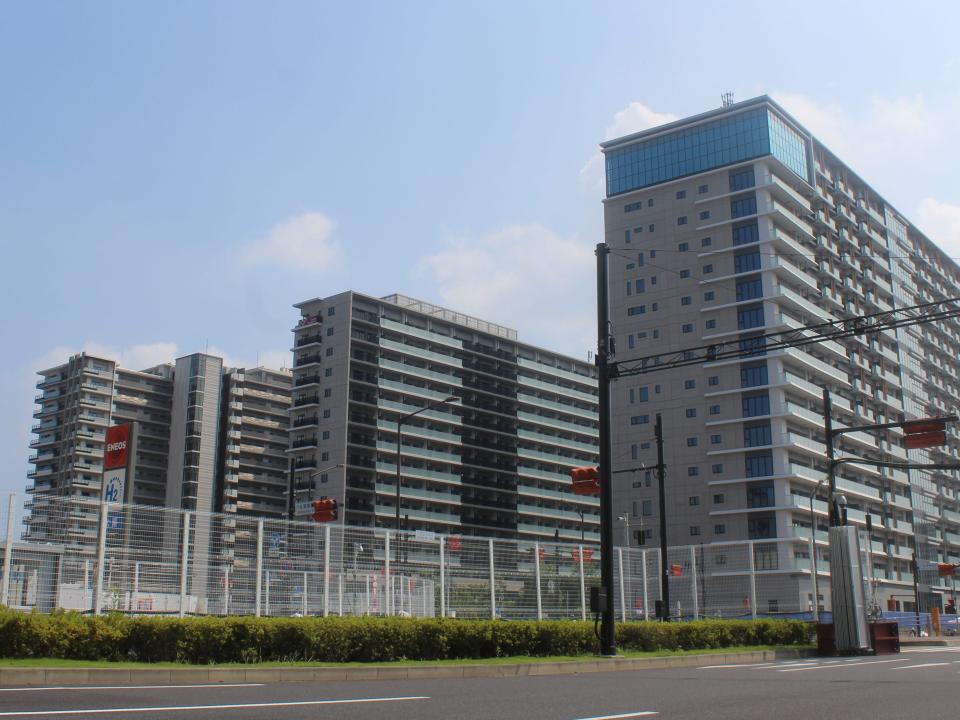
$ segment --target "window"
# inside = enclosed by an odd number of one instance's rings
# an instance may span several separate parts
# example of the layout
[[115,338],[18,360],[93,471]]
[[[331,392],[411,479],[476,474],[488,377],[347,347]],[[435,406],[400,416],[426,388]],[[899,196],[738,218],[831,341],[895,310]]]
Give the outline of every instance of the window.
[[321,461],[328,461],[329,459],[329,452],[325,451],[321,453]]
[[684,382],[684,388],[687,389],[694,389],[696,386],[696,381],[693,379],[686,379]]
[[639,401],[644,402],[648,401],[649,397],[649,386],[643,386],[638,389]]
[[328,398],[332,396],[332,388],[325,388],[324,391],[324,398]]
[[334,349],[335,348],[329,347],[327,349],[326,347],[325,355],[329,357],[333,355]]
[[772,443],[772,439],[771,428],[769,422],[748,426],[744,426],[744,447],[750,447],[768,445]]
[[639,460],[639,447],[635,444],[631,444],[631,460]]
[[763,484],[761,485],[754,485],[747,488],[746,494],[747,508],[754,508],[771,507],[775,505],[775,494],[773,484]]
[[706,237],[701,240],[701,247],[707,247],[711,245],[712,244],[712,240],[710,237]]
[[707,302],[713,301],[715,298],[715,292],[713,291],[708,291],[704,293],[704,301]]
[[722,435],[720,434],[713,434],[710,436],[710,440],[711,444],[721,444],[722,442]]
[[742,330],[764,326],[764,313],[762,304],[758,304],[738,309],[737,313],[738,329]]
[[712,415],[716,415],[720,414],[720,405],[711,405],[709,409],[709,414]]
[[639,415],[637,416],[631,416],[631,425],[649,424],[649,415]]
[[725,504],[725,495],[722,493],[718,493],[713,495],[713,504]]
[[328,317],[331,317],[335,315],[335,312],[336,308],[334,307],[329,307],[327,313]]
[[631,239],[631,234],[629,229],[627,229],[623,232],[625,232],[625,241],[626,243],[630,243]]
[[756,195],[751,195],[731,200],[730,209],[731,218],[738,218],[756,214],[757,210]]
[[641,505],[641,509],[642,515],[648,517],[652,515],[652,500],[643,500]]
[[691,466],[687,468],[687,473],[688,477],[695,477],[699,475],[699,466]]
[[768,393],[764,393],[752,395],[745,395],[742,399],[742,413],[743,417],[752,417],[770,415],[770,405]]
[[656,250],[650,250],[649,253],[651,259],[654,259],[656,256]]
[[324,376],[327,377],[331,377],[332,375],[332,368],[325,368],[324,372]]
[[633,233],[635,234],[639,234],[643,232],[643,228],[642,226],[638,226],[633,228]]
[[651,304],[651,312],[656,312],[658,309],[658,304],[659,303],[655,302]]
[[716,319],[710,319],[705,321],[705,328],[708,329],[715,329],[716,327]]
[[687,216],[679,216],[676,221],[678,226],[686,225],[687,223]]
[[698,194],[705,194],[709,191],[709,187],[707,184],[703,184],[698,186]]
[[330,431],[323,431],[321,437],[322,440],[329,440],[330,438]]
[[[718,463],[711,466],[711,474],[723,474],[723,463]],[[717,503],[716,497],[718,497],[716,494],[714,497],[714,502]],[[721,494],[719,497],[723,497]]]
[[329,327],[326,332],[327,337],[328,336],[332,336],[334,333],[334,329],[333,327]]
[[729,172],[729,192],[735,192],[755,186],[754,168],[752,166],[734,170]]
[[764,453],[751,453],[746,456],[745,461],[745,473],[746,477],[764,477],[773,475],[773,458],[770,452]]
[[645,292],[645,280],[641,278],[637,278],[635,282],[636,290],[637,293],[641,293]]
[[635,349],[635,337],[632,333],[627,335],[628,345],[628,349]]
[[651,276],[650,279],[650,284],[652,285],[656,285],[657,283],[657,276]]
[[646,310],[646,305],[638,305],[640,306],[635,306],[628,308],[628,316],[632,316],[636,315],[645,314]]
[[714,532],[716,535],[720,535],[725,534],[725,525],[723,524],[716,524],[714,528]]
[[766,339],[762,336],[754,336],[752,337],[744,337],[738,340],[738,343],[741,353],[753,355],[765,355],[765,345]]
[[734,226],[732,232],[733,245],[735,246],[759,242],[759,236],[758,223],[754,222],[739,224]]
[[637,262],[638,266],[644,266],[644,254],[645,253],[642,252],[638,253],[638,257]]
[[699,219],[702,220],[706,220],[710,218],[710,211],[708,210],[704,210],[699,213]]
[[682,279],[689,278],[690,276],[690,270],[688,269],[681,269],[679,273],[679,277]]
[[687,447],[696,447],[698,444],[698,438],[696,437],[689,437],[686,439],[686,443]]
[[652,223],[648,225],[648,232],[654,232],[655,228],[655,225]]
[[700,527],[698,526],[690,526],[689,532],[691,536],[699,536],[700,534]]
[[710,274],[712,273],[714,268],[712,264],[705,264],[703,267],[702,273],[705,274]]
[[323,412],[323,418],[327,419],[331,417],[331,410],[329,409],[324,409]]
[[686,306],[691,305],[692,301],[692,296],[683,296],[681,299],[681,304],[682,306]]
[[660,337],[660,333],[659,329],[654,329],[652,332],[652,337],[653,339],[657,339]]
[[[748,519],[748,539],[767,539],[776,537],[776,523],[774,517],[752,517]],[[755,565],[756,569],[774,569],[761,566],[763,565],[759,563]],[[774,563],[775,561],[775,552],[774,554]]]
[[760,270],[761,266],[761,257],[759,251],[746,251],[748,252],[737,253],[734,257],[734,266],[735,273],[741,273]]
[[654,204],[654,200],[653,198],[649,198],[648,200],[647,198],[647,205],[648,207],[652,207]]
[[684,190],[680,190],[676,192],[676,196],[675,196],[677,200],[684,199],[686,196],[686,191]]
[[687,323],[682,325],[682,333],[687,334],[687,333],[691,333],[693,330],[693,324],[689,323]]
[[[774,570],[778,569],[778,565],[777,544],[767,544],[765,545],[756,545],[754,551],[754,567],[758,570]],[[765,537],[776,537],[775,526],[774,524],[773,534],[767,535]]]
[[635,269],[635,263],[627,263],[625,267],[627,270]]
[[751,387],[768,385],[768,375],[766,362],[741,366],[740,374],[741,378],[741,387]]
[[689,244],[685,242],[683,242],[678,244],[678,252],[687,252],[689,249]]
[[647,337],[647,331],[641,331],[636,334],[637,339],[643,339]]
[[749,278],[738,280],[736,284],[736,301],[740,302],[759,298],[763,296],[762,278],[758,275]]
[[689,418],[695,418],[696,416],[696,409],[694,408],[687,408],[685,412],[686,412],[686,417]]
[[688,504],[691,506],[699,506],[700,502],[700,500],[699,496],[690,496],[688,499]]
[[635,211],[641,209],[642,205],[642,202],[634,202],[636,203],[631,203],[624,206],[624,212],[627,213]]

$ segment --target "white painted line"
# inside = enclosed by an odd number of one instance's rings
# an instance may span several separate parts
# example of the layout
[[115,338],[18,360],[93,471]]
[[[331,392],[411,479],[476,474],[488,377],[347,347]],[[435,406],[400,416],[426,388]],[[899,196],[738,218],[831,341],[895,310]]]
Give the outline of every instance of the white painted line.
[[151,689],[178,689],[201,688],[225,688],[248,687],[262,687],[264,683],[247,683],[225,684],[209,683],[211,684],[165,685],[133,685],[111,686],[54,686],[10,688],[0,688],[0,692],[28,692],[51,691],[73,691]]
[[617,720],[627,718],[632,718],[657,715],[659,713],[652,711],[640,711],[638,712],[591,717],[585,718],[579,718],[575,720]]
[[933,663],[926,663],[914,665],[904,666],[891,669],[894,670],[914,669],[927,667],[942,666],[951,664],[947,662],[935,662]]
[[908,658],[875,661],[857,662],[851,662],[843,664],[825,665],[819,665],[803,667],[798,667],[779,669],[778,672],[791,672],[807,670],[828,669],[838,669],[844,667],[856,667],[864,665],[878,664],[896,662],[908,662]]
[[738,668],[761,667],[770,665],[770,663],[761,663],[749,664],[743,663],[745,664],[732,664],[714,665],[697,667],[698,670],[713,669]]
[[[264,703],[252,703],[234,704],[152,707],[116,708],[106,708],[61,710],[0,712],[0,717],[57,716],[64,715],[88,715],[130,713],[187,711],[208,710],[221,710],[330,705],[376,703],[406,701],[429,700],[427,696],[368,698],[335,700],[295,701]],[[612,717],[634,717],[629,715]]]

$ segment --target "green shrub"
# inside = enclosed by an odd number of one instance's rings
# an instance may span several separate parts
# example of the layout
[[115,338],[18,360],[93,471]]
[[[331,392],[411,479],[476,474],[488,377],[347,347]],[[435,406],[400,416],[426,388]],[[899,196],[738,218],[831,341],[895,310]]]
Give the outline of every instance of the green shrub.
[[[56,658],[90,660],[135,660],[148,662],[171,661],[198,664],[235,662],[288,661],[330,662],[455,659],[469,659],[514,656],[581,655],[597,651],[593,622],[569,621],[519,621],[359,617],[297,618],[215,617],[190,618],[132,617],[117,615],[91,616],[75,613],[27,614],[0,608],[0,656],[10,658]],[[689,650],[750,645],[793,645],[811,643],[812,629],[809,624],[790,620],[710,620],[685,623],[637,622],[617,625],[617,645],[623,651]]]

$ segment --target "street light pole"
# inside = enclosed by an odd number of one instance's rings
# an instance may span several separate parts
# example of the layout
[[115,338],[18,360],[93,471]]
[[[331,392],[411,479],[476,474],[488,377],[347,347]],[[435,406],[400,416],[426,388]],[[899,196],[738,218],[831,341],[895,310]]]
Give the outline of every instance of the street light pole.
[[402,425],[408,420],[417,415],[448,403],[461,400],[458,396],[452,395],[444,399],[430,404],[414,412],[403,415],[397,420],[396,459],[396,511],[395,515],[397,532],[399,533],[401,526],[400,518],[401,496],[401,472],[402,460],[401,453]]
[[815,623],[819,623],[819,601],[818,578],[816,535],[816,520],[814,512],[814,500],[816,495],[819,491],[823,484],[827,480],[826,476],[820,480],[815,489],[811,491],[810,502],[811,536],[812,568],[813,578],[812,582],[813,588],[813,619]]
[[576,508],[580,518],[581,544],[585,543],[584,520],[584,514],[581,508]]
[[623,516],[618,516],[618,520],[622,521],[624,524],[624,547],[628,548],[630,544],[629,539],[629,515],[625,512]]

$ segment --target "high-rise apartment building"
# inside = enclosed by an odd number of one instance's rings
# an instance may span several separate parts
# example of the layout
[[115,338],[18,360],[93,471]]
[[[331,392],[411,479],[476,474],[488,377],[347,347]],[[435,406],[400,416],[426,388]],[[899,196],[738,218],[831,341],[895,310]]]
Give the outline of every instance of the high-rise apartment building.
[[[826,445],[823,430],[822,388],[832,392],[834,424],[852,426],[944,414],[955,406],[960,368],[960,323],[951,320],[780,350],[764,351],[763,334],[960,296],[960,268],[939,248],[770,98],[760,97],[602,144],[606,166],[605,234],[610,249],[610,299],[619,361],[648,359],[649,372],[613,381],[613,457],[635,457],[650,466],[655,460],[653,421],[662,413],[666,441],[668,537],[671,545],[753,540],[755,568],[764,572],[761,611],[812,605],[811,534],[814,530],[821,572],[827,567]],[[948,472],[923,472],[845,464],[837,469],[837,487],[845,495],[849,522],[870,530],[870,559],[880,601],[902,601],[913,592],[911,554],[915,546],[920,559],[956,561],[960,558],[960,483]],[[837,456],[889,461],[957,461],[958,433],[951,429],[948,447],[907,453],[898,430],[845,434],[836,441]],[[654,538],[657,534],[656,482],[643,473],[615,477],[615,506],[629,505]],[[654,356],[721,342],[738,341],[746,356],[659,371]],[[941,584],[932,572],[921,570],[921,583]],[[719,571],[724,548],[717,545],[713,567]],[[939,601],[930,594],[921,603]]]
[[[71,517],[57,517],[51,495],[96,499],[101,498],[106,427],[131,423],[131,475],[125,486],[125,501],[138,504],[282,518],[286,507],[288,470],[286,456],[290,395],[290,372],[265,369],[224,369],[222,358],[198,353],[141,372],[122,368],[113,360],[82,353],[39,373],[35,434],[29,480],[25,539],[79,545],[96,543],[98,519],[94,508],[75,507]],[[205,546],[205,537],[194,538]]]
[[302,316],[294,330],[293,406],[289,447],[295,470],[295,499],[299,517],[310,512],[308,499],[335,498],[341,505],[340,521],[350,525],[396,527],[397,424],[401,430],[401,521],[403,528],[484,536],[597,541],[597,498],[572,495],[569,468],[597,463],[597,391],[593,365],[520,342],[514,330],[401,295],[374,298],[353,291],[296,304]]

